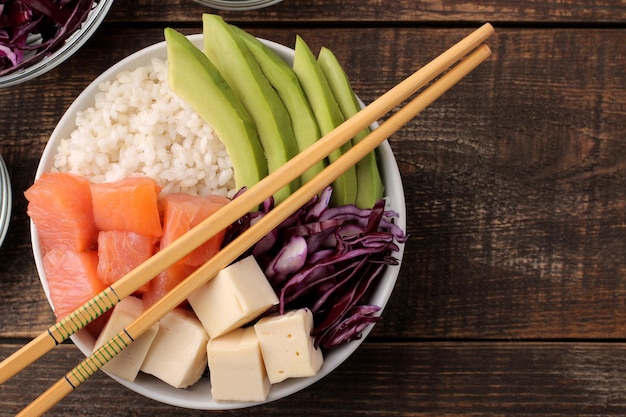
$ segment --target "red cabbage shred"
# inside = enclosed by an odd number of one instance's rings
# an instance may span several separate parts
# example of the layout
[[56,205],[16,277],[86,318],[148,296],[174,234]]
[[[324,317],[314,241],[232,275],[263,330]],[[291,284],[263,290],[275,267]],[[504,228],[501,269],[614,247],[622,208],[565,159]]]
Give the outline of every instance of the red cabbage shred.
[[32,64],[44,58],[59,49],[64,43],[67,38],[80,28],[94,4],[94,0],[0,0],[0,75],[4,75]]
[[[271,233],[258,242],[251,250],[279,297],[280,302],[278,309],[280,313],[293,309],[307,308],[312,311],[314,319],[313,335],[316,347],[331,348],[346,342],[360,338],[363,330],[369,325],[379,320],[380,307],[363,303],[369,291],[384,273],[385,266],[399,264],[393,253],[399,250],[398,245],[406,240],[405,233],[392,221],[398,214],[385,208],[385,203],[382,199],[370,209],[360,209],[355,206],[329,207],[331,188],[327,187],[322,193],[292,215]],[[273,208],[273,201],[267,200],[262,209],[243,219],[229,231],[226,241],[231,239]]]

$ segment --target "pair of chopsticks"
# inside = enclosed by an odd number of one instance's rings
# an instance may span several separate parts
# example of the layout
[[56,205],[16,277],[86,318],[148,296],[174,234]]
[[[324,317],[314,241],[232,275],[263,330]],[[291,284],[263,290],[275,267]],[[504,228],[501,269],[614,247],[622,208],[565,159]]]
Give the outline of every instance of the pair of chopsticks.
[[364,129],[388,113],[439,76],[429,87],[397,111],[365,138],[281,203],[219,252],[108,342],[95,351],[23,410],[19,415],[41,415],[47,411],[169,312],[181,303],[194,291],[231,263],[288,217],[399,129],[407,123],[490,56],[491,51],[483,42],[495,32],[488,22],[410,76],[274,172],[145,262],[0,363],[0,384],[4,382],[109,309],[210,238],[236,221]]

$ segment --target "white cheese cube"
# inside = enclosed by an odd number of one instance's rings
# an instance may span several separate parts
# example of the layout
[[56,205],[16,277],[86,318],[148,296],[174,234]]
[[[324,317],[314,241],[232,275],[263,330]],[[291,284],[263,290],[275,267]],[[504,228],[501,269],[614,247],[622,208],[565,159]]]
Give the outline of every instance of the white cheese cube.
[[158,332],[150,348],[141,368],[143,372],[153,375],[172,386],[176,388],[184,388],[194,384],[200,379],[207,366],[206,346],[208,341],[208,336],[200,322],[192,312],[179,308],[168,313],[160,320]]
[[[157,323],[145,332],[103,366],[102,369],[110,374],[129,381],[134,381],[138,373],[151,344],[157,333],[159,327]],[[131,296],[122,300],[115,306],[107,323],[100,334],[95,344],[94,351],[109,341],[141,315],[143,311],[143,303],[141,299]]]
[[210,372],[211,391],[214,401],[264,401],[268,396],[270,389],[270,385],[263,362],[256,333],[252,327],[238,329],[217,338],[212,338],[207,345],[208,364]]
[[216,338],[249,322],[280,302],[253,256],[249,256],[238,262],[233,264],[222,270],[210,281],[190,295],[188,300],[194,311],[211,338]]
[[314,347],[314,338],[310,335],[313,328],[313,317],[310,309],[300,309],[277,316],[270,316],[260,319],[254,326],[260,345],[263,358],[270,382],[277,383],[292,377],[306,377],[316,375],[323,363],[323,356],[321,350]]

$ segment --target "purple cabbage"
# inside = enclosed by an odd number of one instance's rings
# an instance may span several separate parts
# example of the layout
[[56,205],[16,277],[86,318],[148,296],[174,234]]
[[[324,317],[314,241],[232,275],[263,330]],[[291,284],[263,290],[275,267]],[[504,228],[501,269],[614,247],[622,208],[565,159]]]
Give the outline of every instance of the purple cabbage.
[[[314,316],[314,334],[316,347],[330,348],[361,337],[361,332],[369,325],[377,321],[380,307],[363,303],[371,289],[382,275],[386,266],[399,264],[392,254],[399,249],[397,244],[406,241],[405,233],[392,221],[398,214],[384,209],[384,200],[380,200],[372,209],[360,209],[354,206],[328,207],[332,190],[329,186],[324,191],[287,219],[277,228],[258,242],[251,250],[279,297],[280,302],[278,309],[281,314],[290,309],[309,308]],[[266,201],[261,209],[240,220],[228,239],[232,238],[274,207],[271,199]]]
[[[0,0],[0,75],[4,75],[25,67],[42,59],[59,49],[68,37],[78,30],[92,8],[95,0]],[[36,42],[30,42],[33,35],[41,39]]]

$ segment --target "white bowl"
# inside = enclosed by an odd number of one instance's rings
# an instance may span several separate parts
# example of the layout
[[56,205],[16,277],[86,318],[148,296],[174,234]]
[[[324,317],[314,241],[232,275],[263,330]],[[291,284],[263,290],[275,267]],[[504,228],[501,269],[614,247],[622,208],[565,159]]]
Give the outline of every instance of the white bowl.
[[[92,82],[77,98],[63,116],[53,132],[45,149],[35,177],[51,170],[55,151],[61,139],[69,136],[75,128],[74,122],[77,111],[93,105],[94,99],[99,84],[107,80],[112,80],[118,72],[149,64],[152,57],[167,58],[165,41],[136,52],[116,64]],[[186,389],[176,389],[151,376],[141,373],[134,383],[115,378],[120,383],[138,393],[155,400],[176,406],[192,409],[210,410],[243,408],[259,404],[247,402],[215,402],[211,396],[209,379],[205,378],[190,388]],[[289,379],[273,386],[266,402],[277,400],[306,388],[330,373],[348,358],[357,348],[373,327],[369,326],[362,334],[362,338],[342,345],[329,351],[326,355],[324,363],[318,374],[313,377]],[[406,215],[404,195],[398,167],[389,144],[385,141],[378,149],[378,155],[382,163],[382,171],[389,208],[400,214],[397,223],[404,231],[406,226]],[[388,266],[382,278],[372,294],[368,302],[384,308],[394,287],[401,266]],[[37,269],[46,295],[50,301],[37,234],[36,228],[31,222],[31,236]],[[91,353],[94,345],[94,338],[86,331],[82,331],[72,336],[72,340],[87,357]],[[291,65],[293,58],[293,49],[268,41],[262,40]],[[189,36],[193,43],[201,48],[203,39],[201,34]],[[400,243],[400,250],[393,255],[402,260],[404,245]]]
[[[18,84],[35,78],[53,69],[72,56],[93,34],[100,25],[106,16],[114,0],[96,0],[92,9],[87,16],[85,20],[76,31],[67,38],[62,46],[43,58],[35,61],[27,67],[0,76],[0,87],[6,87]],[[38,35],[34,35],[29,38],[29,43],[35,43],[41,39]]]

